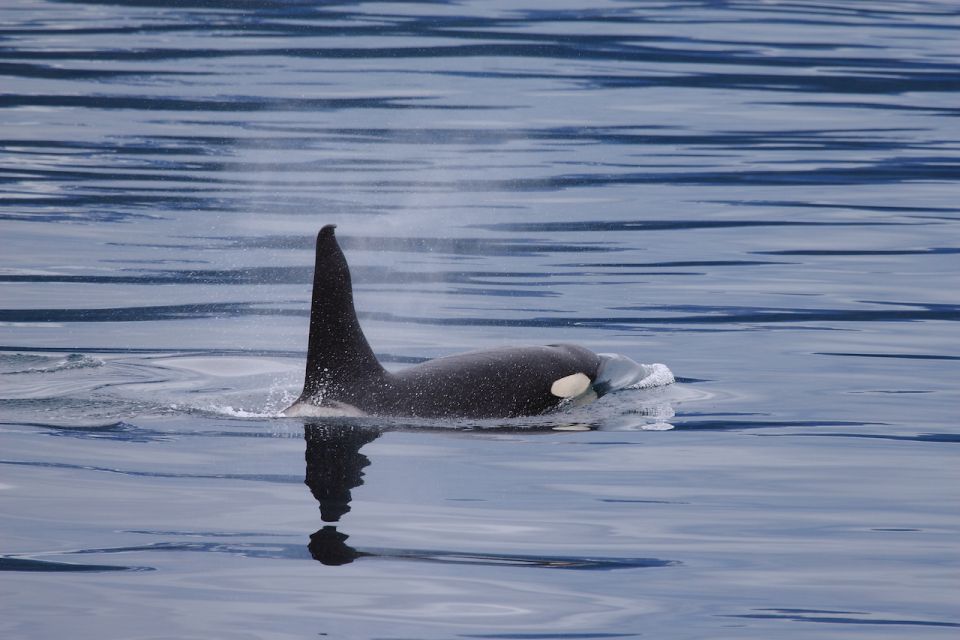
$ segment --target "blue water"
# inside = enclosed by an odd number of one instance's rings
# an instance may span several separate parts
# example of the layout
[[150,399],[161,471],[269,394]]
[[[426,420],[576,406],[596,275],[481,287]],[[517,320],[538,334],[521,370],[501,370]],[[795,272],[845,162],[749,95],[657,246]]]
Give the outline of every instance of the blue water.
[[[351,3],[116,0],[83,3],[11,0],[0,9],[0,638],[290,638],[955,638],[960,630],[960,465],[957,460],[960,344],[960,7],[949,1],[405,2]],[[279,418],[302,384],[314,234],[334,222],[353,271],[362,323],[377,354],[392,368],[477,347],[568,342],[665,367],[677,382],[621,391],[552,415],[511,422]]]

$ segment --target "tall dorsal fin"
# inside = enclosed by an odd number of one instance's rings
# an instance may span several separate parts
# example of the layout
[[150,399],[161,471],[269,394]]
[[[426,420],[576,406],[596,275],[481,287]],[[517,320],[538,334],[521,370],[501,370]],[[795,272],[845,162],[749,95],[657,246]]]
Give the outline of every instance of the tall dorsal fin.
[[345,257],[334,236],[335,225],[326,225],[317,233],[316,254],[304,388],[302,399],[310,399],[325,390],[325,385],[343,383],[350,385],[352,380],[383,374],[384,370],[377,360],[362,331],[355,312],[350,271]]

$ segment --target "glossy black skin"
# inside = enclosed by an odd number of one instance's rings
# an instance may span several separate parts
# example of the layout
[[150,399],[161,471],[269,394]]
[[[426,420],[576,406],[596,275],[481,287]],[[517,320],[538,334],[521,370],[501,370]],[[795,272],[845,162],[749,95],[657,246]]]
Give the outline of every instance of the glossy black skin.
[[502,348],[465,353],[431,360],[394,373],[386,371],[377,360],[361,329],[354,310],[351,278],[346,260],[335,238],[333,224],[322,228],[318,235],[304,392],[298,401],[323,406],[349,405],[367,414],[432,418],[505,418],[540,414],[557,407],[563,400],[550,392],[555,380],[583,372],[593,383],[600,367],[600,358],[590,350],[574,345],[558,345]]

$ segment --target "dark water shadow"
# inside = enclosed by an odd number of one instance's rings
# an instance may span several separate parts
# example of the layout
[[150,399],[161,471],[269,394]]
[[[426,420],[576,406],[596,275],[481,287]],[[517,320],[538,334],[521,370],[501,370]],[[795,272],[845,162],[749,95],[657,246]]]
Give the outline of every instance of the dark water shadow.
[[[43,430],[43,433],[53,437],[63,437],[87,440],[109,440],[140,443],[172,441],[177,435],[164,433],[160,431],[143,428],[129,422],[121,420],[102,424],[57,424],[46,422],[0,421],[0,426],[7,426],[30,427]],[[5,404],[0,400],[0,408]]]
[[[362,312],[357,315],[362,319],[387,322],[437,326],[532,327],[554,328],[583,327],[608,330],[621,330],[638,326],[702,326],[748,324],[760,326],[805,323],[829,323],[833,326],[842,323],[944,321],[960,322],[960,305],[861,300],[859,304],[872,306],[865,308],[844,309],[834,308],[776,308],[704,306],[617,307],[615,311],[652,311],[647,315],[634,315],[503,318],[485,316],[444,318],[408,316],[382,312]],[[270,317],[305,317],[309,312],[304,308],[281,308],[254,302],[210,302],[203,303],[110,308],[56,309],[0,309],[0,322],[21,323],[72,323],[164,321],[265,316]],[[564,283],[557,281],[525,282],[524,286],[554,286]],[[688,311],[679,315],[661,316],[656,314],[665,311]],[[526,296],[531,292],[512,289],[507,295]],[[874,304],[897,308],[874,308]]]
[[0,572],[63,573],[92,573],[126,571],[153,571],[152,567],[141,567],[110,565],[82,564],[58,562],[11,556],[0,556]]
[[813,437],[856,438],[909,442],[919,442],[943,444],[949,443],[954,444],[960,443],[960,433],[924,433],[913,435],[902,435],[867,433],[831,432],[824,433],[803,433],[781,434],[758,434],[767,437]]
[[871,617],[870,613],[842,611],[795,609],[758,609],[756,613],[723,616],[722,617],[761,620],[783,620],[787,621],[852,625],[906,626],[931,627],[960,628],[960,623],[941,621],[936,621]]
[[692,430],[725,431],[756,429],[791,428],[802,427],[854,427],[887,426],[887,423],[859,421],[829,420],[747,420],[725,419],[695,420],[685,420],[682,416],[678,416],[671,422],[677,430]]
[[488,634],[463,634],[457,637],[495,640],[602,640],[610,638],[629,638],[640,637],[640,634],[628,633],[607,633],[603,632],[589,633],[569,633],[558,632],[554,633],[510,633]]

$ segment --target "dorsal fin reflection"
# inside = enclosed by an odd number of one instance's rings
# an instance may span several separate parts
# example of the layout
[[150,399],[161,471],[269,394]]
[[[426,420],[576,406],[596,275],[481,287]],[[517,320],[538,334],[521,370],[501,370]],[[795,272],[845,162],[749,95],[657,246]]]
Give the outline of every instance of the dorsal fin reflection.
[[[314,559],[328,566],[338,566],[348,564],[361,557],[449,564],[484,565],[498,567],[529,567],[572,570],[610,570],[647,567],[664,567],[678,564],[672,561],[650,558],[591,557],[505,554],[431,549],[403,549],[383,548],[359,550],[347,544],[349,536],[339,531],[335,525],[327,524],[311,535],[308,549]],[[340,422],[325,423],[306,423],[304,430],[306,445],[306,472],[305,483],[320,504],[321,517],[324,522],[339,522],[340,518],[350,511],[352,491],[364,483],[364,470],[371,462],[361,451],[362,447],[374,441],[387,429],[370,426],[351,425]],[[525,434],[538,431],[524,430]]]
[[350,511],[351,491],[363,484],[363,470],[371,461],[359,451],[363,446],[377,439],[383,433],[378,429],[336,424],[309,423],[304,426],[306,470],[305,482],[320,505],[321,519],[325,522],[338,522],[342,516]]

